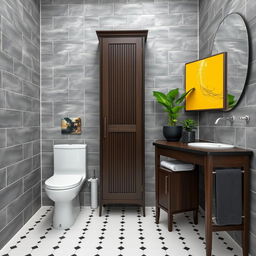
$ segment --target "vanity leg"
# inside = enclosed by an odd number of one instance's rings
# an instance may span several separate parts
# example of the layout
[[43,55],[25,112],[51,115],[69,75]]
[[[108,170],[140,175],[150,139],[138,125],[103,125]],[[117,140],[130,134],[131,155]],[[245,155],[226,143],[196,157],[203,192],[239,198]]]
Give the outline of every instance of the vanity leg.
[[159,224],[160,214],[160,208],[158,207],[156,207],[156,215],[155,219],[156,217],[155,223],[158,224]]
[[213,176],[212,171],[213,173],[213,168],[212,157],[209,157],[205,159],[204,169],[205,193],[205,228],[206,248],[206,256],[211,256],[212,254],[212,202],[213,180]]
[[198,223],[198,209],[197,209],[193,211],[193,220],[195,225],[199,224]]
[[169,209],[168,211],[168,231],[171,232],[173,228],[173,215]]
[[102,204],[100,204],[99,209],[99,215],[101,218],[102,214]]
[[155,147],[155,197],[156,213],[156,224],[159,224],[160,214],[159,200],[158,185],[158,169],[160,166],[160,155],[157,147]]
[[142,206],[143,217],[147,216],[146,215],[145,212],[145,205]]
[[[249,254],[249,186],[250,188],[249,179],[249,165],[246,165],[244,168],[243,181],[243,211],[244,217],[243,221],[244,225],[244,229],[242,232],[242,242],[243,252],[243,256],[248,256]],[[247,162],[249,163],[249,159]]]

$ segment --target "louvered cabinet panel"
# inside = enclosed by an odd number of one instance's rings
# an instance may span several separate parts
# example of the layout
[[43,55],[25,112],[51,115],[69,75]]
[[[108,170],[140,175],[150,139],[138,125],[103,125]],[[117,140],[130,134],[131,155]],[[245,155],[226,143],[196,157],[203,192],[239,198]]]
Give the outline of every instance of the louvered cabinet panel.
[[100,57],[101,69],[100,73],[101,95],[101,117],[100,115],[101,127],[100,131],[101,139],[101,158],[100,193],[100,205],[111,204],[115,203],[120,204],[136,204],[144,206],[144,46],[146,35],[146,31],[97,31],[100,43]]

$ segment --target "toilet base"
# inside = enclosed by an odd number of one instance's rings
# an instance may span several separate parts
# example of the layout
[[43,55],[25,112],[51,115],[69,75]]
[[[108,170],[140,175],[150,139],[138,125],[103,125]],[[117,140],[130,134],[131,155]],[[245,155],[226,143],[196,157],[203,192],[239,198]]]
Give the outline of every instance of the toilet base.
[[77,195],[73,200],[69,201],[65,201],[55,202],[54,208],[53,219],[53,227],[56,229],[65,229],[71,227],[75,221],[80,212],[80,206],[79,199],[79,195]]

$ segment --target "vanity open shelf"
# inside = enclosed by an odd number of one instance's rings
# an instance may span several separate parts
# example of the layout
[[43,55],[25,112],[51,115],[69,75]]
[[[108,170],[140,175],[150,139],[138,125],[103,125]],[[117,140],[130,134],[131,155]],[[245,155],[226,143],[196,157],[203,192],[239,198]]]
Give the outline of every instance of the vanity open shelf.
[[[155,147],[155,158],[156,180],[156,185],[159,178],[158,171],[162,169],[160,166],[160,157],[163,156],[172,158],[183,161],[183,162],[192,163],[197,167],[202,166],[204,170],[205,203],[205,228],[206,250],[206,256],[212,255],[212,232],[221,231],[227,231],[238,230],[242,232],[243,256],[248,256],[249,250],[249,194],[250,184],[249,180],[250,164],[250,160],[252,155],[252,151],[236,147],[223,149],[215,149],[195,147],[179,142],[170,142],[159,140],[152,143]],[[242,178],[243,186],[242,196],[243,202],[243,216],[241,225],[230,225],[220,226],[213,223],[212,218],[213,208],[212,210],[213,187],[213,179],[216,168],[241,168],[243,175],[243,180]],[[159,197],[156,193],[156,207],[161,209],[161,201],[159,204]],[[156,192],[157,194],[157,187]]]

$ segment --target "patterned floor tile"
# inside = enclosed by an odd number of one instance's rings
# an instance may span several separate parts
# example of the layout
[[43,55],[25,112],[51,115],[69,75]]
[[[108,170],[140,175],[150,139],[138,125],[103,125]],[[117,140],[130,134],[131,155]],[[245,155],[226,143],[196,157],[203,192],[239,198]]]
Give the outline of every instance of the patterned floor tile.
[[[42,207],[16,235],[11,240],[0,252],[0,255],[19,256],[25,255],[38,256],[128,256],[132,255],[139,256],[195,256],[204,255],[205,242],[204,237],[204,216],[200,215],[198,225],[193,224],[191,213],[176,214],[174,217],[173,231],[168,233],[167,226],[167,214],[161,210],[160,223],[155,225],[155,209],[152,207],[146,207],[146,217],[143,217],[141,209],[134,207],[106,207],[101,218],[99,217],[98,210],[93,210],[88,207],[83,207],[74,225],[69,229],[61,230],[57,230],[52,227],[52,207]],[[240,247],[224,232],[213,235],[213,256],[237,256],[242,255]]]

